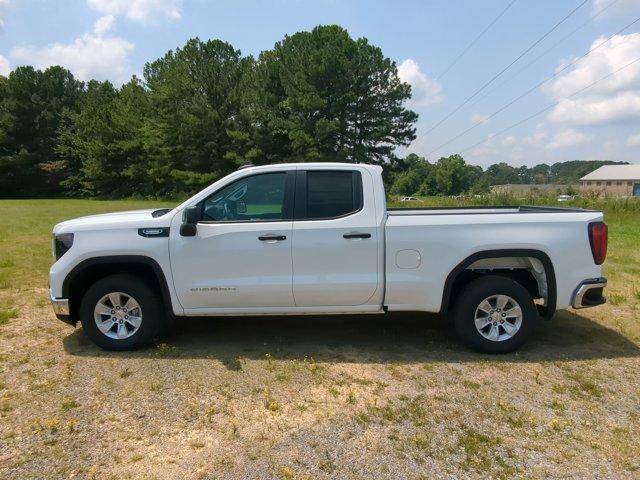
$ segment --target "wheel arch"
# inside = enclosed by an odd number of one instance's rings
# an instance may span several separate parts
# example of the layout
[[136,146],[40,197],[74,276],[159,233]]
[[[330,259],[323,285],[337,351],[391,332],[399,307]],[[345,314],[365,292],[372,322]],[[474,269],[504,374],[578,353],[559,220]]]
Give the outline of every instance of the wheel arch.
[[165,311],[169,315],[173,315],[170,292],[166,277],[161,267],[155,259],[142,255],[118,255],[116,256],[104,256],[87,259],[81,262],[72,269],[63,281],[62,292],[64,298],[69,298],[70,310],[70,320],[75,324],[79,319],[79,310],[80,302],[89,287],[99,279],[112,274],[125,273],[143,278],[153,283],[159,290]]
[[[468,268],[473,264],[481,260],[514,257],[518,258],[527,257],[533,258],[539,260],[544,268],[547,285],[547,296],[545,306],[539,305],[537,306],[542,317],[548,320],[552,317],[555,312],[557,297],[557,289],[555,273],[551,260],[547,254],[541,250],[531,249],[498,249],[494,250],[487,250],[476,252],[466,258],[461,262],[450,272],[445,281],[440,313],[446,314],[450,311],[451,305],[455,297],[456,289],[456,281],[462,279]],[[519,279],[512,274],[508,274],[502,273],[503,276],[512,278],[522,284],[530,290],[531,285],[526,285],[526,278]],[[501,274],[492,271],[491,274]]]

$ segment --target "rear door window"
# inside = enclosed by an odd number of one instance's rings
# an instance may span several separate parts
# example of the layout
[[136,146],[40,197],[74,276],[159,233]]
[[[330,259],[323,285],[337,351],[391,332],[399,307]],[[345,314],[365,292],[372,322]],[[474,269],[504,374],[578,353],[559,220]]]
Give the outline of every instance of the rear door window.
[[296,219],[318,220],[336,218],[351,214],[361,210],[363,204],[362,193],[362,181],[360,172],[343,170],[330,171],[318,170],[298,171],[296,203]]

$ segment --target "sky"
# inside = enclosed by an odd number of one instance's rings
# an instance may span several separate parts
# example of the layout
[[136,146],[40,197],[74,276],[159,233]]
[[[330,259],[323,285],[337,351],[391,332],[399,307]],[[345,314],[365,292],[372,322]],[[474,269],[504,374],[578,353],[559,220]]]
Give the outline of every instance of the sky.
[[365,37],[398,65],[399,76],[412,86],[413,97],[407,105],[419,114],[416,140],[398,154],[417,153],[431,161],[458,152],[470,163],[486,166],[503,161],[515,166],[583,159],[606,159],[640,163],[640,0],[399,0],[384,2],[360,0],[48,0],[0,0],[0,74],[6,75],[15,67],[27,64],[42,68],[56,64],[69,68],[78,79],[106,79],[120,85],[134,74],[141,76],[144,64],[183,44],[191,37],[223,39],[246,54],[257,55],[287,35],[322,24],[340,24],[354,37]]

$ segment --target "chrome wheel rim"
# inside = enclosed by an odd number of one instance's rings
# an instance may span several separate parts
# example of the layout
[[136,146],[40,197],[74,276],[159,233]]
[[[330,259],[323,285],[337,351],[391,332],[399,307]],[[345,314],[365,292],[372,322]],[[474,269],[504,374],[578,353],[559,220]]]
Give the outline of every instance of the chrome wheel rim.
[[518,332],[522,324],[523,315],[521,307],[516,300],[506,295],[498,294],[487,297],[480,303],[476,309],[474,319],[476,329],[486,339],[497,342],[509,340]]
[[118,340],[129,338],[137,332],[142,322],[142,311],[140,305],[131,295],[121,292],[112,292],[103,296],[97,303],[94,309],[94,320],[99,331],[107,337]]

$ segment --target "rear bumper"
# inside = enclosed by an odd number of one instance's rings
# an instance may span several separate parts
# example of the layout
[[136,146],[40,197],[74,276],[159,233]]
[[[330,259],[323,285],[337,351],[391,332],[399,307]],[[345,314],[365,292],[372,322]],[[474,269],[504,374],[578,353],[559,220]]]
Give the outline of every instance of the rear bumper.
[[54,313],[58,319],[75,326],[75,322],[71,321],[70,314],[69,300],[64,298],[58,298],[53,296],[50,289],[49,294],[50,299],[53,309]]
[[606,302],[603,292],[607,284],[607,279],[603,277],[598,278],[583,280],[575,291],[572,298],[572,307],[575,309],[579,309],[591,307],[603,304]]

